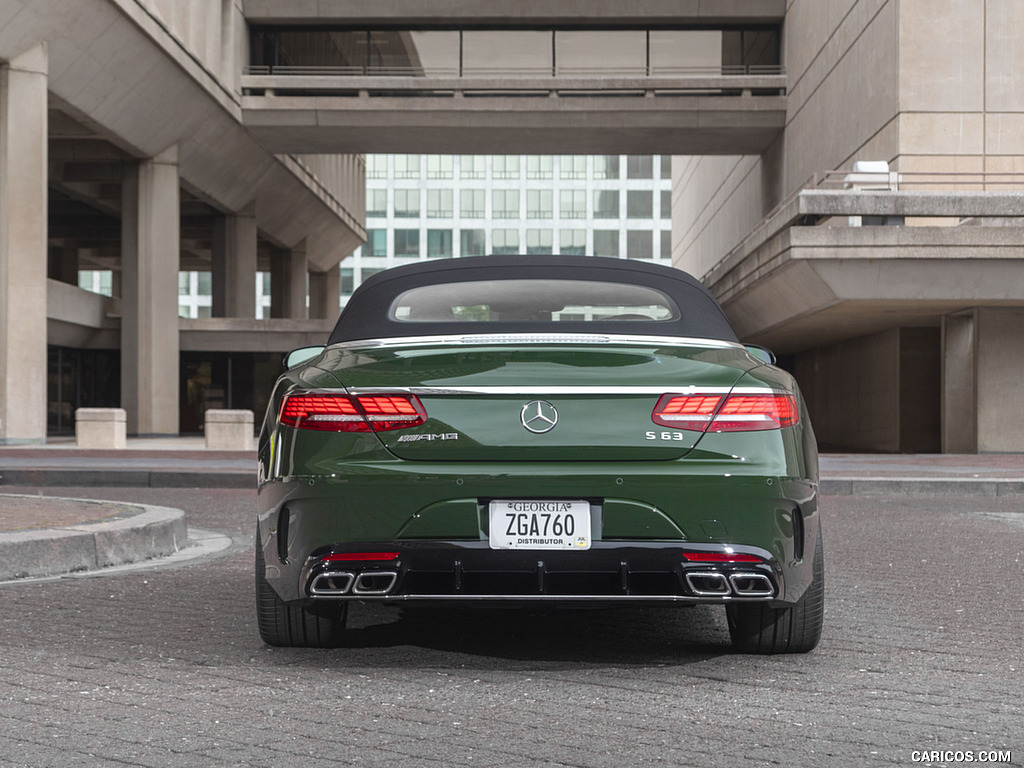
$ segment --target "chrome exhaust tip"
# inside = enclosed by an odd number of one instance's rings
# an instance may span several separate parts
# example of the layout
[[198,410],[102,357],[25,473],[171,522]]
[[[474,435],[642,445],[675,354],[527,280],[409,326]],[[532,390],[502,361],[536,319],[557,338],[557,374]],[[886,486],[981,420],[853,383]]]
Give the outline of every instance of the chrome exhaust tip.
[[317,575],[309,586],[309,593],[314,596],[327,597],[338,596],[346,594],[350,591],[356,578],[354,573],[345,571],[339,572],[328,572]]
[[721,596],[730,594],[729,583],[724,574],[712,571],[704,572],[687,572],[684,576],[689,587],[696,596]]
[[729,581],[736,595],[744,597],[767,597],[774,596],[775,589],[770,579],[762,573],[753,573],[742,572],[729,574]]
[[390,591],[396,583],[398,574],[393,571],[374,571],[360,573],[355,579],[352,589],[352,593],[358,595],[383,595]]

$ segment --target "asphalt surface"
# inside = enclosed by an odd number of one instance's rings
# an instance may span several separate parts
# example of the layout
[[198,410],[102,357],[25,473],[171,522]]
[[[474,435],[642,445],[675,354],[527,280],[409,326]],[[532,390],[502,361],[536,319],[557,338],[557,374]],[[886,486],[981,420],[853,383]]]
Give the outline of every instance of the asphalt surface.
[[826,496],[822,499],[827,593],[825,629],[820,647],[808,655],[760,657],[732,653],[722,609],[578,611],[551,613],[443,611],[404,613],[380,607],[353,607],[350,646],[335,650],[271,649],[260,642],[254,620],[251,535],[256,513],[254,490],[115,487],[5,487],[2,492],[92,498],[182,508],[189,528],[220,531],[238,543],[225,554],[174,566],[0,586],[0,766],[390,766],[737,766],[957,765],[957,756],[1024,758],[1021,595],[1024,591],[1024,497],[1014,494],[925,495],[912,493]]

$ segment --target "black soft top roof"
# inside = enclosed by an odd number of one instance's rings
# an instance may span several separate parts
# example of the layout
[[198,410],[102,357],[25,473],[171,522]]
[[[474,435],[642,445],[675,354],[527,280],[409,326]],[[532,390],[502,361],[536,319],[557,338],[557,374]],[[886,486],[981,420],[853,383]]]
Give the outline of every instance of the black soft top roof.
[[[468,331],[494,333],[601,333],[690,337],[738,341],[721,309],[703,285],[692,276],[678,269],[649,263],[602,257],[551,255],[511,255],[474,257],[422,262],[388,269],[371,276],[355,291],[341,314],[328,343],[406,336],[461,335]],[[646,286],[662,291],[675,301],[681,316],[670,320],[639,322],[624,320],[607,320],[543,322],[488,322],[483,324],[449,321],[408,323],[389,318],[389,309],[396,298],[410,289],[426,285],[485,280],[536,278],[551,280],[585,280]]]

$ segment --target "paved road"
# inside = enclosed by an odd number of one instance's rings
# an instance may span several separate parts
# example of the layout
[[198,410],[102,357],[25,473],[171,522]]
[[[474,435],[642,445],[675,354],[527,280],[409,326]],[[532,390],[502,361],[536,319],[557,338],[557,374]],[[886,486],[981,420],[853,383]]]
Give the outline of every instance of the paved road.
[[[0,595],[0,766],[121,766],[186,767],[328,765],[427,767],[454,766],[828,766],[955,764],[949,761],[914,762],[918,751],[1010,751],[1014,766],[1024,761],[1022,598],[1024,591],[1024,509],[1019,496],[955,498],[873,496],[824,499],[828,597],[825,636],[817,651],[807,656],[751,657],[731,654],[722,610],[579,612],[539,615],[502,612],[405,614],[380,607],[353,609],[353,647],[329,651],[273,649],[261,645],[253,622],[251,549],[186,567],[2,587]],[[230,532],[242,542],[252,535],[254,499],[251,491],[121,488],[55,488],[50,495],[108,498],[184,508],[189,526]]]

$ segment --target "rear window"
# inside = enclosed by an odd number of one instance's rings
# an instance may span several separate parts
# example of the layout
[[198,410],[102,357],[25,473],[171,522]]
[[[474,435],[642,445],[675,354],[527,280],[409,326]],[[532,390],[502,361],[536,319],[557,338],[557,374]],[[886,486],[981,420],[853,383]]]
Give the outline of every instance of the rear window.
[[679,309],[671,298],[657,289],[639,285],[594,281],[523,278],[456,282],[422,286],[405,291],[392,302],[388,315],[391,320],[410,323],[465,322],[574,322],[627,321],[646,322],[669,321],[680,318]]

